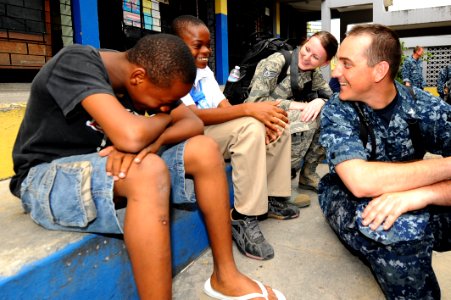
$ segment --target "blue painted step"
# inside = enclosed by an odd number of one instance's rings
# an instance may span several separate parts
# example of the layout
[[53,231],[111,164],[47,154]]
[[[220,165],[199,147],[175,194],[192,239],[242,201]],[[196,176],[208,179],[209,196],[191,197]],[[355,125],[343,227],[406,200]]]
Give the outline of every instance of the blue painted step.
[[[0,300],[23,299],[129,299],[138,299],[128,256],[121,236],[89,234],[48,231],[39,227],[32,222],[28,215],[24,215],[20,206],[20,201],[12,196],[7,189],[7,183],[1,183],[0,188],[0,194],[5,201],[0,201],[0,236],[4,239],[0,247]],[[171,214],[171,234],[173,274],[177,274],[204,251],[208,246],[208,240],[202,216],[197,208],[190,211],[172,208]],[[226,169],[229,182],[230,199],[233,199],[233,189],[231,184],[231,167],[227,165]]]

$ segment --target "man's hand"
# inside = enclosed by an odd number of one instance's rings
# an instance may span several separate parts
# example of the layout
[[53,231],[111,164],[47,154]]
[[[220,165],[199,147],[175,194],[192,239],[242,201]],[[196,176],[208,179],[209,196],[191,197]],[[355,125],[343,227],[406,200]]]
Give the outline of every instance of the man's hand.
[[388,230],[394,223],[398,217],[407,212],[422,209],[428,205],[428,194],[422,189],[413,190],[402,192],[392,193],[388,193],[375,198],[371,201],[369,203],[362,214],[363,222],[362,220],[363,225],[368,226],[373,230],[377,229],[379,225],[383,224],[383,229]]
[[305,122],[309,122],[315,120],[321,111],[322,107],[324,106],[325,102],[322,98],[317,98],[307,103],[304,109],[301,117],[301,121]]
[[245,103],[246,107],[247,115],[253,117],[263,123],[266,127],[275,132],[280,132],[280,127],[285,128],[287,127],[288,120],[287,113],[282,108],[278,107],[279,101],[261,102]]
[[135,154],[122,152],[118,150],[113,146],[109,146],[99,151],[99,155],[103,157],[107,156],[106,171],[109,176],[113,176],[114,181],[125,178],[130,167],[136,156]]

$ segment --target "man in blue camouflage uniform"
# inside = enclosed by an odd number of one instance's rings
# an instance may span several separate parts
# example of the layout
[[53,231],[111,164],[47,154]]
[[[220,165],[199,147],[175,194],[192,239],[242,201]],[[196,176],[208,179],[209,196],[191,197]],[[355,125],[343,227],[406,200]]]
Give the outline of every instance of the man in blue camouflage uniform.
[[[329,100],[322,112],[320,141],[325,148],[330,171],[320,182],[319,191],[320,206],[328,222],[344,244],[370,266],[387,299],[440,299],[440,289],[431,265],[432,250],[446,251],[451,249],[451,106],[419,89],[413,88],[414,94],[401,84],[394,82],[401,58],[401,49],[398,37],[393,31],[383,25],[372,24],[353,27],[339,48],[337,65],[332,75],[340,81],[340,93]],[[436,154],[438,158],[418,159],[425,151]],[[366,121],[366,130],[360,129]],[[421,144],[417,143],[419,135]]]
[[441,98],[445,100],[447,102],[451,104],[451,100],[449,96],[451,87],[451,63],[440,70],[439,75],[437,81],[437,90]]
[[423,48],[419,46],[416,46],[413,51],[413,54],[405,59],[402,68],[401,73],[403,80],[404,84],[409,87],[413,87],[414,86],[418,88],[423,89],[426,84],[425,80],[423,76],[423,68],[422,66],[423,62],[421,58],[423,54]]

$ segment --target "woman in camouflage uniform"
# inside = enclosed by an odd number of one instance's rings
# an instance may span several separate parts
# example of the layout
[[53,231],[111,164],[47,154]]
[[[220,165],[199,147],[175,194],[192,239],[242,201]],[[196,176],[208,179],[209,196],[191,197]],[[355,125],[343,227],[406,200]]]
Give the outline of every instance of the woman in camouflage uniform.
[[280,100],[280,106],[288,112],[292,137],[292,170],[298,170],[302,160],[304,161],[299,178],[299,187],[317,191],[319,180],[316,170],[318,163],[324,159],[324,150],[318,142],[319,134],[319,114],[326,101],[332,94],[330,87],[323,77],[319,68],[328,64],[337,51],[338,43],[334,36],[325,30],[316,33],[302,45],[294,50],[292,56],[292,63],[297,63],[298,78],[297,83],[301,92],[300,98],[295,96],[292,90],[290,67],[288,68],[286,77],[279,83],[276,83],[285,63],[285,57],[278,52],[259,62],[251,83],[251,90],[247,102],[270,101]]

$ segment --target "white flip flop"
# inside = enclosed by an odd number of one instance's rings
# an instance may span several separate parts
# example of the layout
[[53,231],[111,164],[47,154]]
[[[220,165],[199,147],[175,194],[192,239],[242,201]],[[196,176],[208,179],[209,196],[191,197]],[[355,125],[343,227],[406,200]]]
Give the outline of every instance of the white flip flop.
[[[210,278],[208,278],[204,285],[204,292],[210,297],[215,298],[213,299],[228,300],[249,300],[257,298],[261,298],[268,299],[268,292],[264,285],[260,282],[256,280],[254,280],[258,285],[263,293],[253,293],[241,296],[235,297],[223,295],[223,294],[214,290],[211,285]],[[286,300],[285,296],[279,291],[275,289],[272,289],[278,300]]]

